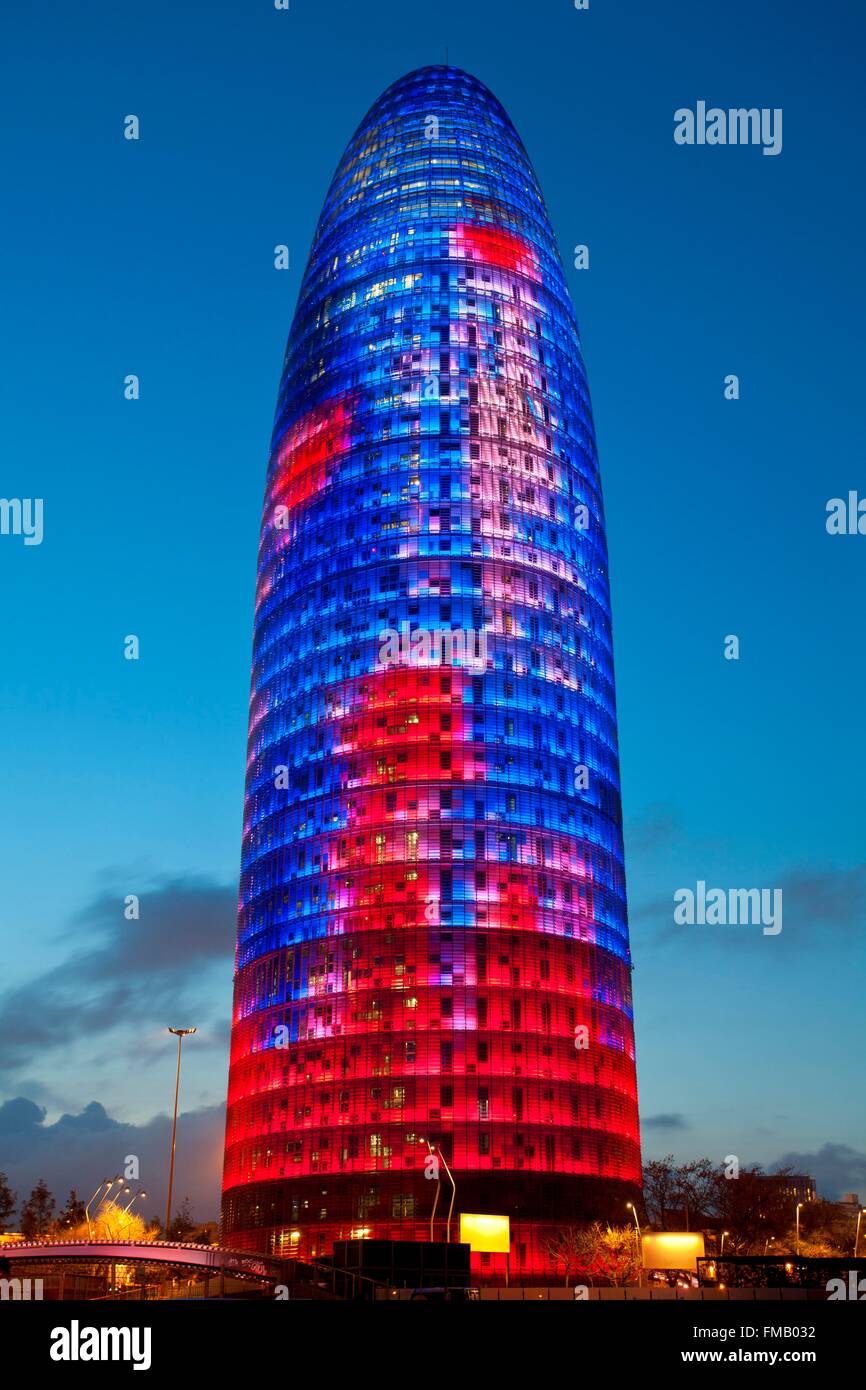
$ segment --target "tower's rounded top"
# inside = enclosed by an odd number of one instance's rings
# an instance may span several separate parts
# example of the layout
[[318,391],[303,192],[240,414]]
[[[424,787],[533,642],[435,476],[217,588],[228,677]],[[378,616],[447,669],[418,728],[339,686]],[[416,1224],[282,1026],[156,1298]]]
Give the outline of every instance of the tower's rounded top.
[[430,64],[412,70],[398,78],[385,89],[380,100],[384,99],[393,93],[426,86],[432,89],[439,88],[450,91],[462,88],[470,89],[501,109],[501,104],[489,87],[472,73],[450,64]]
[[518,140],[517,134],[502,104],[488,86],[473,74],[450,64],[432,64],[414,69],[398,78],[387,87],[372,105],[359,129],[362,130],[382,112],[397,107],[411,110],[427,99],[436,107],[449,108],[473,106],[480,120],[490,114]]
[[415,69],[393,81],[370,107],[347,146],[333,178],[320,219],[314,251],[326,257],[331,244],[340,240],[350,224],[362,232],[387,215],[394,229],[425,222],[469,221],[504,226],[535,241],[552,242],[542,195],[525,148],[505,109],[489,88],[475,76],[450,64],[434,64]]

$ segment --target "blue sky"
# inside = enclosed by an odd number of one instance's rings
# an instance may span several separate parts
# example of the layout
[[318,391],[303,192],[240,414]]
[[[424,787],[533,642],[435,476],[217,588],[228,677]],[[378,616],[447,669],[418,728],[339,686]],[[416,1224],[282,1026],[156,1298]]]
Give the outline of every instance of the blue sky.
[[[687,1],[596,0],[582,13],[568,0],[352,4],[293,0],[287,13],[259,3],[111,5],[51,3],[12,11],[9,72],[0,95],[7,130],[2,436],[2,496],[44,498],[43,545],[0,536],[4,629],[0,702],[3,731],[0,1101],[27,1100],[0,1109],[0,1164],[26,1189],[44,1168],[58,1187],[98,1181],[118,1147],[154,1145],[152,1191],[174,1063],[164,1024],[198,1022],[185,1073],[186,1182],[202,1212],[214,1207],[230,996],[232,915],[238,869],[257,527],[276,388],[299,280],[326,188],[342,150],[371,102],[403,71],[446,58],[486,81],[509,111],[534,162],[567,266],[575,243],[590,246],[590,270],[569,270],[595,409],[609,532],[644,1153],[810,1163],[828,1189],[866,1188],[866,1135],[861,1092],[866,875],[863,713],[866,537],[827,536],[826,501],[866,485],[862,438],[864,281],[859,243],[864,217],[858,96],[866,19],[856,3],[740,0],[712,13]],[[784,930],[673,928],[672,893],[701,879],[714,886],[783,888]],[[673,111],[697,104],[783,108],[783,152],[675,145]],[[141,921],[123,921],[122,898],[141,894]],[[273,270],[274,244],[290,246],[291,270]],[[141,637],[140,662],[122,660],[127,633]],[[141,377],[141,400],[122,399],[128,372]],[[740,661],[722,659],[726,634],[740,636]],[[141,140],[121,138],[128,113],[140,116]],[[740,376],[740,400],[723,399],[726,374]]]

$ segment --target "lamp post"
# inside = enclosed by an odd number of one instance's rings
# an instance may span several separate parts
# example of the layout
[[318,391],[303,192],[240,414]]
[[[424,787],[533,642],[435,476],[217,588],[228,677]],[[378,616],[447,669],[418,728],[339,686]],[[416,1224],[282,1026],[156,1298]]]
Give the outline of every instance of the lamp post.
[[122,1210],[121,1217],[125,1216],[130,1210],[136,1199],[147,1197],[147,1193],[143,1190],[133,1194],[128,1204]]
[[452,1195],[446,1225],[446,1243],[450,1243],[450,1235],[451,1223],[456,1196],[456,1184],[452,1173],[442,1153],[441,1146],[431,1144],[430,1140],[422,1138],[419,1142],[426,1144],[429,1154],[437,1160],[437,1189],[430,1220],[430,1239],[432,1244],[434,1237],[434,1223],[441,1187],[441,1181],[438,1171],[438,1165],[440,1161],[445,1169],[452,1187]]
[[93,1240],[92,1229],[89,1213],[90,1207],[105,1186],[106,1190],[103,1196],[107,1197],[112,1187],[118,1182],[122,1184],[124,1179],[117,1177],[110,1180],[106,1179],[101,1182],[96,1190],[87,1203],[85,1209],[85,1218],[87,1222],[89,1238]]
[[108,1180],[102,1180],[98,1187],[92,1195],[85,1207],[85,1216],[88,1226],[88,1236],[92,1241],[92,1228],[89,1215],[89,1210],[91,1205],[106,1184]]
[[641,1231],[637,1214],[636,1209],[633,1203],[629,1202],[626,1205],[627,1209],[631,1210],[637,1231],[638,1242],[639,1268],[638,1275],[639,1287],[642,1287],[642,1244]]
[[[120,1225],[122,1222],[119,1203],[123,1196],[128,1195],[130,1191],[129,1187],[122,1186],[113,1200],[113,1206],[117,1209]],[[106,1227],[109,1235],[109,1239],[115,1239],[115,1236],[113,1227],[106,1217]]]
[[800,1211],[803,1203],[798,1203],[796,1207],[796,1252],[798,1256],[800,1253]]
[[720,1256],[720,1260],[723,1256],[725,1238],[728,1236],[729,1232],[723,1230],[721,1237]]
[[452,1187],[452,1195],[446,1225],[446,1243],[450,1243],[450,1237],[451,1223],[456,1197],[456,1184],[452,1173],[441,1151],[441,1146],[437,1146],[439,1155],[447,1174]]
[[165,1229],[167,1239],[170,1222],[176,1140],[176,1130],[182,1043],[183,1038],[196,1032],[196,1028],[177,1029],[169,1027],[168,1031],[178,1037],[178,1045],[176,1079],[170,1157],[170,1164]]
[[[434,1223],[441,1187],[441,1181],[438,1170],[438,1158],[436,1164],[437,1168],[436,1175],[436,1193],[430,1219],[430,1241],[433,1242],[434,1238]],[[423,1138],[418,1141],[426,1145],[430,1156],[436,1157],[435,1151],[433,1146],[429,1140]]]
[[627,1209],[631,1210],[637,1231],[639,1240],[641,1237],[641,1231],[636,1210],[632,1202],[626,1203]]
[[118,1218],[121,1238],[123,1238],[124,1228],[129,1222],[129,1214],[134,1203],[139,1198],[146,1197],[146,1192],[142,1190],[131,1196],[130,1200],[120,1213]]
[[856,1259],[859,1246],[859,1235],[862,1215],[864,1210],[863,1208],[858,1208],[857,1220],[855,1237],[854,1252],[854,1256]]

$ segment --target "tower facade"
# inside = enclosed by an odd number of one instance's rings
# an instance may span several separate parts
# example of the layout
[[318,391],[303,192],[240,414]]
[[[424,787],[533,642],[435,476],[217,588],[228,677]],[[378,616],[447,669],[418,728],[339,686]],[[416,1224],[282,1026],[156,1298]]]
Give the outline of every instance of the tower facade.
[[373,106],[341,158],[319,221],[286,351],[267,476],[259,556],[224,1184],[224,1241],[237,1246],[327,1257],[333,1240],[362,1236],[426,1239],[435,1190],[429,1145],[440,1150],[457,1181],[457,1210],[510,1216],[512,1273],[534,1278],[551,1271],[546,1239],[579,1219],[622,1218],[641,1181],[606,544],[593,423],[576,322],[540,190],[523,146],[502,107],[483,84],[453,67],[427,67],[398,80]]

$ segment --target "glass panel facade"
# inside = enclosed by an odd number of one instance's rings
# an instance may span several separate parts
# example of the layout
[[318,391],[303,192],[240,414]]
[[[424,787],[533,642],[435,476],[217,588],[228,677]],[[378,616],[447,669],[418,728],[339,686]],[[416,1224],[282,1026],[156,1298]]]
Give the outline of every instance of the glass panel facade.
[[286,350],[267,477],[259,557],[224,1188],[224,1240],[237,1246],[326,1255],[337,1237],[426,1238],[434,1194],[426,1141],[439,1146],[457,1181],[457,1210],[509,1214],[514,1275],[549,1273],[544,1237],[580,1216],[622,1216],[641,1180],[606,548],[594,429],[576,322],[539,187],[521,142],[500,104],[480,82],[453,67],[428,67],[400,79],[374,105],[347,148],[325,199]]

